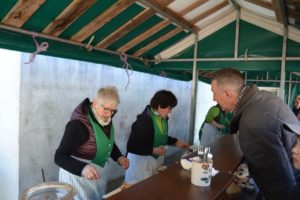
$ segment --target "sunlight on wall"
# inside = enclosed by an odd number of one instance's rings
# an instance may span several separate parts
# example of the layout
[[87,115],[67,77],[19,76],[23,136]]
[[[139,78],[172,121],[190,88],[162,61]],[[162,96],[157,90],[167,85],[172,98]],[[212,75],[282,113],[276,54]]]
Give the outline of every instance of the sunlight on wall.
[[0,158],[1,162],[0,167],[0,199],[11,200],[18,199],[19,189],[19,147],[18,143],[19,129],[19,113],[20,79],[20,53],[17,52],[0,49],[0,55],[1,59],[0,64],[0,90],[1,94],[0,103],[1,107],[0,118],[1,123],[0,130]]

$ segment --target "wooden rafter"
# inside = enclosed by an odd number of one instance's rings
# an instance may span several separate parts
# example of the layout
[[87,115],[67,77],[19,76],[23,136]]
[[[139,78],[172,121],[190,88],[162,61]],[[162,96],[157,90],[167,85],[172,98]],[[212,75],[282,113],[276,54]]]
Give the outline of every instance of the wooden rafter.
[[283,9],[283,8],[280,1],[284,1],[282,0],[272,0],[273,6],[276,16],[277,20],[282,23],[286,25],[287,23],[286,11],[284,10]]
[[300,8],[300,1],[298,0],[286,0],[286,2],[287,4],[292,5],[298,8]]
[[164,16],[182,28],[194,33],[198,32],[198,28],[193,25],[193,24],[189,22],[167,7],[164,6],[156,0],[137,0],[146,6],[151,8],[155,10],[158,13]]
[[300,13],[292,9],[288,8],[287,11],[288,9],[288,15],[291,19],[292,18],[296,20],[300,20]]
[[[146,31],[142,34],[130,41],[123,46],[118,49],[117,51],[121,52],[125,52],[136,45],[142,41],[143,41],[159,31],[164,28],[168,25],[172,23],[171,22],[169,19],[165,19],[165,20],[154,26]],[[178,15],[182,17],[193,10],[200,6],[204,3],[208,1],[209,0],[199,0],[197,1],[178,12]]]
[[[104,39],[97,44],[98,47],[102,48],[106,48],[111,44],[126,34],[131,31],[139,25],[151,17],[155,15],[155,10],[154,10],[151,8],[147,8],[142,12],[140,13],[132,19],[123,25]],[[160,2],[162,3],[162,5],[166,6],[175,0],[164,0]]]
[[126,23],[124,24],[119,28],[107,37],[105,38],[96,45],[98,47],[102,48],[106,48],[111,44],[129,32],[148,19],[155,14],[155,11],[149,8],[148,8],[143,11]]
[[77,19],[87,10],[97,1],[95,0],[74,0],[62,13],[43,30],[43,33],[49,34],[53,36],[58,36]]
[[133,3],[136,1],[134,0],[119,0],[102,13],[92,21],[71,37],[71,40],[78,41],[76,42],[81,42],[87,38],[100,28],[111,20],[120,13],[127,8]]
[[179,12],[178,11],[178,15],[183,16],[190,12],[191,11],[199,7],[208,1],[209,0],[200,0],[196,1],[185,8]]
[[[215,20],[214,20],[205,27],[199,31],[199,41],[200,41],[210,35],[219,30],[230,23],[236,20],[236,13],[233,8],[232,8],[230,12],[226,13],[227,12],[222,12],[223,16]],[[158,60],[163,59],[168,59],[188,48],[194,45],[194,35],[191,35],[191,34],[186,37],[180,41],[175,44],[172,45],[166,49],[159,53],[154,56]]]
[[182,31],[183,31],[183,29],[178,27],[174,29],[168,33],[156,40],[155,40],[144,47],[140,49],[133,54],[134,56],[138,56],[142,55],[142,54],[156,46],[170,38]]
[[270,10],[273,10],[273,6],[271,2],[262,0],[245,0],[251,3],[262,7]]
[[228,5],[228,1],[224,1],[220,3],[204,12],[190,20],[190,23],[194,24],[198,22],[208,16],[221,9]]
[[16,27],[20,27],[34,14],[45,1],[46,0],[19,0],[6,16],[3,18],[2,23]]
[[167,19],[163,21],[149,29],[142,34],[132,40],[117,50],[119,52],[125,52],[142,41],[143,41],[152,35],[156,33],[162,29],[164,28],[171,23],[170,20]]

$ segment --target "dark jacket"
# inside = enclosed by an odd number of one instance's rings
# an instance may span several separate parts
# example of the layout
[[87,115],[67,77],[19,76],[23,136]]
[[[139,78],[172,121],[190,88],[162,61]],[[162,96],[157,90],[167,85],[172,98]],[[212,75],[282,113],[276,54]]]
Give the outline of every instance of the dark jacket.
[[[137,116],[137,120],[132,124],[131,131],[127,144],[127,152],[128,152],[140,155],[152,155],[153,150],[154,138],[154,125],[151,116],[150,112],[148,110],[151,106],[147,106],[143,112],[139,115]],[[168,137],[167,145],[174,145],[177,141],[177,139],[169,136]]]
[[298,183],[296,187],[293,189],[292,194],[290,198],[290,200],[299,200],[300,198],[300,183]]
[[[86,162],[82,162],[70,156],[75,156],[81,158],[91,160],[93,159],[96,153],[96,143],[95,139],[94,132],[90,123],[87,119],[87,117],[90,107],[91,102],[87,98],[83,102],[78,105],[76,109],[72,113],[70,121],[67,123],[63,137],[59,146],[56,151],[54,160],[57,165],[73,174],[80,176],[83,169],[87,164]],[[122,155],[119,149],[115,143],[114,144],[113,149],[110,156],[115,161]],[[112,125],[111,123],[107,126],[102,128],[105,133],[109,138],[110,128]],[[94,118],[93,114],[90,116]]]
[[265,91],[259,91],[257,87],[253,84],[248,90],[238,105],[236,112],[235,112],[230,126],[232,134],[239,131],[240,146],[244,154],[251,175],[258,186],[260,191],[266,200],[285,200],[294,187],[296,183],[295,181],[296,171],[293,167],[291,160],[291,150],[296,141],[296,137],[294,133],[286,128],[284,125],[290,123],[295,124],[297,120],[288,106],[279,98]]

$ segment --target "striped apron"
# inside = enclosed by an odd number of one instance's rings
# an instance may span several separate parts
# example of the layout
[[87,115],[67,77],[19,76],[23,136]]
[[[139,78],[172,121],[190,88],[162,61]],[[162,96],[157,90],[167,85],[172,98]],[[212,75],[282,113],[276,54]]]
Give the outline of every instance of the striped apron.
[[129,167],[126,171],[125,176],[125,182],[128,184],[134,184],[155,174],[158,168],[162,166],[164,161],[164,156],[160,156],[156,159],[151,156],[146,156],[129,153],[128,152],[127,158],[129,159],[130,163]]
[[75,157],[74,156],[75,159],[88,163],[96,168],[100,176],[100,180],[89,180],[83,177],[78,176],[71,173],[61,168],[59,170],[59,181],[71,184],[77,191],[77,193],[75,197],[74,196],[74,200],[102,200],[102,196],[103,194],[104,196],[106,187],[107,179],[105,174],[106,174],[108,163],[105,164],[103,168],[95,164],[91,163],[91,160],[87,160]]

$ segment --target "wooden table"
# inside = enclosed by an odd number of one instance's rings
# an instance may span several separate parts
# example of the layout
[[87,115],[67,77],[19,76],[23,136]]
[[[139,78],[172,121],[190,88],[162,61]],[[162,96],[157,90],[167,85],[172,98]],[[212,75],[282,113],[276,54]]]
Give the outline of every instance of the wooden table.
[[191,184],[190,171],[185,170],[178,164],[170,166],[164,171],[157,174],[138,183],[127,189],[107,198],[107,200],[180,200],[200,200],[216,199],[220,197],[233,180],[232,172],[236,169],[242,160],[243,156],[239,146],[237,135],[226,135],[211,145],[211,150],[214,155],[213,161],[214,159],[213,167],[221,172],[212,178],[211,186],[207,187],[201,187]]

